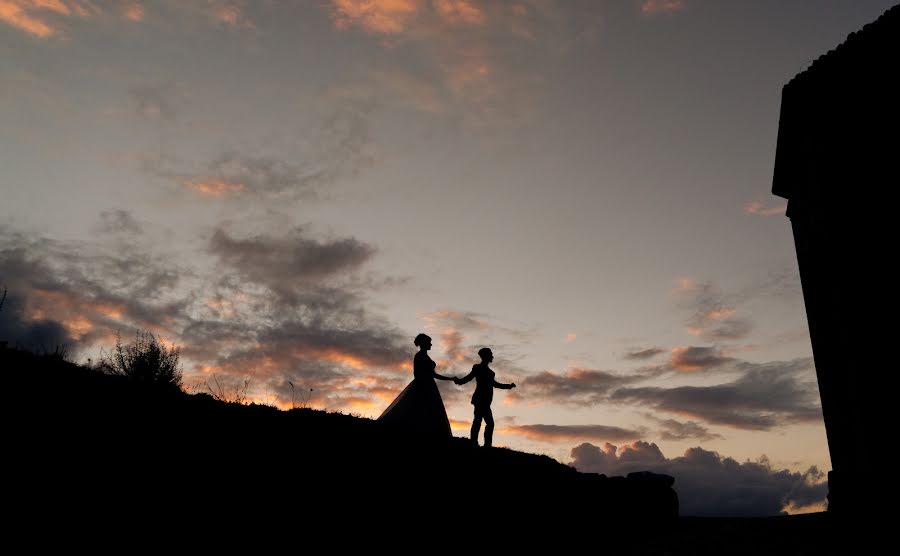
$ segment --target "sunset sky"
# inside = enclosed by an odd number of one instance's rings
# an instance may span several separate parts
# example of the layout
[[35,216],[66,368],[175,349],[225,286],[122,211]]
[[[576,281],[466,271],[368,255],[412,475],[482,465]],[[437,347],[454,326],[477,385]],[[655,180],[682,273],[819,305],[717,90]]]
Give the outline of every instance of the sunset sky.
[[[497,380],[519,385],[494,397],[495,444],[554,457],[582,470],[616,474],[648,468],[674,475],[684,514],[766,514],[821,509],[830,465],[791,230],[783,201],[770,193],[782,85],[895,2],[875,0],[428,0],[202,1],[0,0],[0,287],[9,289],[0,317],[0,340],[41,350],[65,343],[74,360],[85,362],[141,328],[181,346],[187,391],[205,391],[214,378],[231,391],[248,380],[252,399],[284,408],[300,405],[377,417],[412,377],[413,336],[431,334],[439,373],[462,376],[476,361],[479,347],[492,347]],[[457,437],[468,434],[472,385],[439,384]]]

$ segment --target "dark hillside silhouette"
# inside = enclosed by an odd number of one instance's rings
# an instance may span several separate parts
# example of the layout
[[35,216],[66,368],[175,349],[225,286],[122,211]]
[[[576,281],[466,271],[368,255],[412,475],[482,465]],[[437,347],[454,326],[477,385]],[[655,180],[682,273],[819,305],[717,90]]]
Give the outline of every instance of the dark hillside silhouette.
[[788,200],[787,217],[791,219],[833,471],[829,472],[829,510],[849,515],[884,504],[874,471],[883,467],[875,449],[895,433],[894,389],[883,384],[898,366],[890,352],[895,318],[897,231],[888,227],[896,220],[896,203],[891,201],[900,182],[900,166],[898,162],[900,119],[900,6],[895,6],[797,75],[783,89],[772,192]]
[[[295,547],[298,537],[314,548],[324,542],[389,547],[415,538],[421,550],[438,541],[441,547],[484,546],[533,548],[546,544],[577,547],[586,543],[621,544],[627,554],[827,554],[828,514],[769,518],[677,518],[677,500],[668,476],[636,473],[626,478],[581,473],[550,458],[501,448],[485,450],[462,438],[410,443],[408,437],[372,420],[308,409],[281,411],[271,407],[220,402],[205,394],[189,395],[162,385],[99,373],[52,356],[39,356],[19,350],[0,349],[0,363],[9,391],[32,394],[12,397],[5,447],[8,508],[14,508],[14,522],[49,532],[68,531],[67,546],[95,546],[99,543],[150,541],[193,535],[207,547],[271,534],[273,543]],[[485,535],[470,530],[485,525]]]
[[409,522],[432,516],[466,516],[474,504],[489,504],[498,514],[497,523],[587,524],[603,518],[666,522],[678,516],[677,496],[664,476],[636,474],[628,478],[581,473],[548,457],[503,449],[483,450],[460,438],[410,441],[408,434],[373,420],[307,409],[283,411],[268,406],[224,403],[206,394],[189,395],[165,385],[101,373],[60,360],[9,349],[0,351],[0,358],[10,391],[34,393],[36,397],[22,396],[12,405],[16,425],[11,436],[12,453],[18,454],[17,480],[27,480],[39,498],[48,496],[66,503],[84,499],[105,507],[139,509],[139,500],[162,500],[177,507],[203,506],[204,511],[222,512],[221,502],[236,513],[249,511],[241,504],[271,504],[295,496],[317,510],[310,522],[350,512],[349,520]]

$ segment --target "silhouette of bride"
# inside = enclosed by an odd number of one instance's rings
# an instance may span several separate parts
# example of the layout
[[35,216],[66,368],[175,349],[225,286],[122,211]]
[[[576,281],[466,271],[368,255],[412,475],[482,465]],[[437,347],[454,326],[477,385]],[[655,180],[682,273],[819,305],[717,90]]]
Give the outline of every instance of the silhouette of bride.
[[450,381],[456,378],[440,375],[435,370],[436,365],[427,352],[432,346],[432,339],[427,335],[420,333],[413,342],[421,349],[414,357],[414,379],[396,398],[377,420],[406,429],[419,435],[435,438],[452,437],[448,418],[435,379]]

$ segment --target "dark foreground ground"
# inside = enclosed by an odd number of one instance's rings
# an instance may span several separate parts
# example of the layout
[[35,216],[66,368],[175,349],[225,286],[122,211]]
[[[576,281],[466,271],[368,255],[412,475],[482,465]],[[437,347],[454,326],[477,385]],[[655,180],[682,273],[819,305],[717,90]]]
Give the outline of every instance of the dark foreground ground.
[[[214,544],[236,547],[253,539],[285,546],[325,546],[327,550],[345,552],[354,545],[380,552],[404,538],[409,551],[505,549],[530,552],[582,550],[601,552],[668,554],[840,554],[846,528],[827,514],[750,519],[677,518],[677,495],[667,485],[654,481],[580,473],[548,457],[499,448],[481,449],[461,438],[435,443],[413,438],[368,419],[305,409],[282,411],[267,406],[228,404],[200,395],[145,385],[120,377],[103,375],[57,359],[8,349],[0,351],[0,365],[9,397],[5,443],[7,509],[14,509],[11,530],[29,531],[37,526],[69,531],[70,543],[92,546],[120,535],[133,544],[118,546],[130,552],[136,538],[149,543],[165,537],[204,538]],[[31,539],[53,540],[42,534]]]

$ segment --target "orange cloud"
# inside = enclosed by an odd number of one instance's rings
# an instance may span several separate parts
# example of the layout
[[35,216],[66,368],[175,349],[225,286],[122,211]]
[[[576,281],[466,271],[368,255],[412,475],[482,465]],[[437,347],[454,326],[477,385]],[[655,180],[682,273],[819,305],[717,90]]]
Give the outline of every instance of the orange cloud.
[[422,9],[423,0],[331,0],[332,8],[332,18],[337,28],[346,29],[355,25],[360,27],[370,34],[393,35],[399,34],[406,30],[409,25]]
[[705,313],[705,318],[713,320],[726,320],[734,314],[734,309],[730,308],[722,308],[711,310]]
[[84,317],[79,315],[61,322],[71,336],[76,339],[79,339],[91,331],[94,327],[91,321]]
[[[30,321],[51,320],[60,323],[71,338],[89,345],[104,345],[108,347],[115,343],[115,327],[119,324],[109,321],[123,319],[127,310],[125,306],[105,301],[98,301],[75,292],[34,288],[27,292],[23,314]],[[165,330],[155,324],[144,322],[136,322],[138,324],[158,333]]]
[[210,13],[214,20],[234,28],[254,28],[253,23],[247,19],[242,9],[237,3],[229,2],[222,3],[220,2],[213,2],[210,8]]
[[365,414],[377,409],[381,409],[378,402],[369,398],[359,397],[344,397],[339,399],[339,406],[343,409],[345,409],[355,413],[363,413]]
[[544,442],[568,442],[580,440],[592,440],[596,441],[609,440],[617,441],[638,439],[647,433],[644,429],[630,430],[615,426],[599,425],[560,425],[535,424],[531,425],[515,425],[503,428],[500,432],[518,435],[534,440]]
[[210,308],[218,317],[228,319],[234,318],[236,314],[235,305],[232,301],[221,296],[217,296],[206,300],[206,306]]
[[655,15],[663,13],[672,13],[680,11],[686,8],[686,0],[644,0],[641,4],[641,12],[647,15]]
[[131,2],[123,5],[123,14],[126,19],[135,22],[139,22],[143,20],[145,16],[145,12],[143,6],[137,2]]
[[203,177],[191,180],[185,180],[182,184],[186,187],[204,195],[215,197],[220,197],[232,194],[237,194],[243,191],[246,187],[241,183],[233,182],[229,182],[217,177]]
[[756,215],[766,217],[783,214],[786,212],[787,205],[765,208],[762,202],[758,201],[753,201],[743,207],[743,213],[751,215]]
[[688,353],[689,347],[676,347],[671,350],[672,355],[671,362],[672,366],[676,369],[683,372],[694,372],[703,370],[703,366],[691,362],[684,357]]
[[[0,0],[0,21],[38,38],[48,38],[63,33],[63,19],[75,17],[84,19],[106,13],[117,13],[120,17],[133,22],[141,22],[146,14],[143,4],[136,0],[122,0],[117,7],[105,10],[90,0]],[[210,0],[205,4],[199,7],[190,2],[176,3],[178,8],[190,14],[206,17],[235,28],[252,28],[253,24],[246,17],[239,2],[216,0]]]
[[722,365],[732,360],[716,348],[710,347],[684,346],[686,347],[676,347],[671,350],[672,355],[670,361],[670,365],[677,371],[689,373],[702,371]]
[[448,327],[441,331],[441,341],[443,345],[443,352],[447,355],[449,363],[465,361],[468,355],[462,350],[463,336],[460,331],[452,327]]
[[574,342],[577,338],[577,334],[575,332],[571,332],[566,335],[565,340],[566,343],[570,343]]
[[59,0],[0,0],[0,20],[27,33],[40,38],[50,37],[58,33],[59,29],[53,26],[47,18],[52,14],[67,16],[72,15],[72,9],[67,5]]
[[370,362],[361,357],[346,353],[343,353],[335,349],[327,349],[325,350],[319,350],[315,354],[319,359],[344,366],[359,370],[365,368],[370,365]]
[[434,7],[436,11],[443,20],[452,24],[483,25],[486,20],[485,13],[470,1],[466,0],[434,0]]
[[101,302],[94,305],[94,310],[101,315],[113,319],[121,319],[126,309],[123,305],[104,302]]
[[464,421],[451,418],[449,419],[450,423],[451,429],[455,431],[469,431],[471,428],[471,421]]

